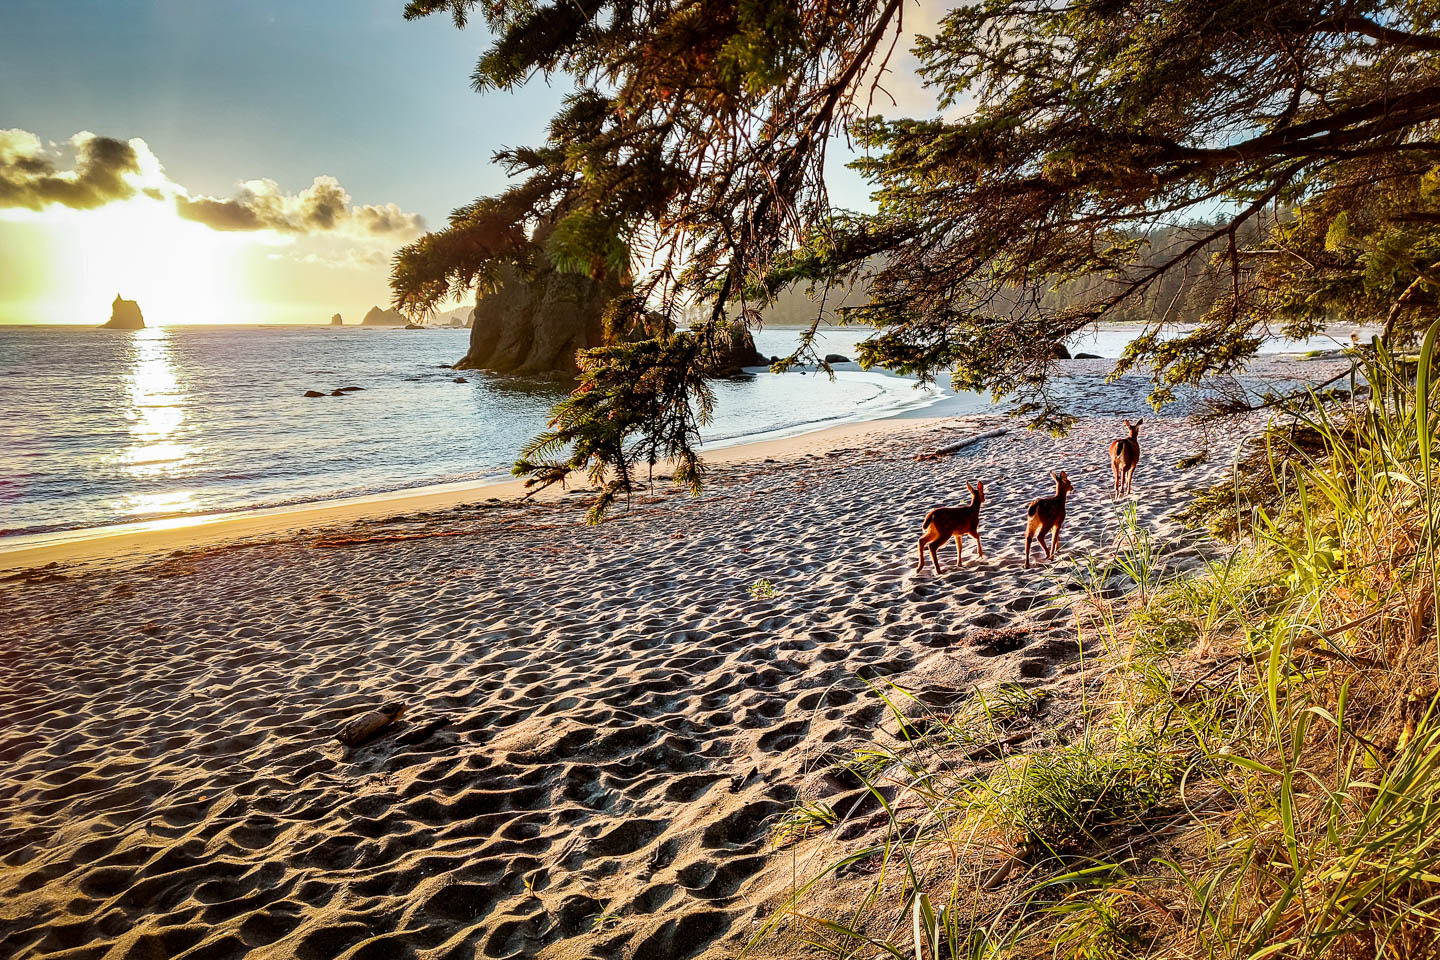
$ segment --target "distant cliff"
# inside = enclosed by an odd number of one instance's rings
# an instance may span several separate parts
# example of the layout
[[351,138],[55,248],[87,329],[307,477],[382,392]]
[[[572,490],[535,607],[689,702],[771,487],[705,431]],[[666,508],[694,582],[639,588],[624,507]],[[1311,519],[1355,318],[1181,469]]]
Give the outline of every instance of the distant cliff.
[[112,313],[109,321],[102,325],[102,328],[135,330],[146,328],[142,313],[136,301],[123,299],[118,294],[112,304]]
[[330,325],[335,326],[339,326],[343,325],[343,319],[341,314],[337,313],[332,316],[330,321]]
[[377,306],[373,306],[366,314],[362,321],[362,326],[405,326],[408,321],[397,309],[383,310]]

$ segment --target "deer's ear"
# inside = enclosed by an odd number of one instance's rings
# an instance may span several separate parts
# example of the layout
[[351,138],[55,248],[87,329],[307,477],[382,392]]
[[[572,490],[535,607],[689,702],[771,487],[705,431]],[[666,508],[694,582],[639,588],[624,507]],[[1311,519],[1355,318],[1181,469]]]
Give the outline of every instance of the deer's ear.
[[1126,418],[1123,422],[1126,427],[1129,428],[1131,427],[1131,422],[1127,419]]
[[1139,428],[1144,422],[1143,417],[1135,422],[1134,427]]
[[966,484],[968,490],[969,490],[973,495],[976,491],[975,485],[971,482],[967,481]]
[[1050,471],[1050,476],[1054,479],[1059,479],[1059,474],[1054,471]]

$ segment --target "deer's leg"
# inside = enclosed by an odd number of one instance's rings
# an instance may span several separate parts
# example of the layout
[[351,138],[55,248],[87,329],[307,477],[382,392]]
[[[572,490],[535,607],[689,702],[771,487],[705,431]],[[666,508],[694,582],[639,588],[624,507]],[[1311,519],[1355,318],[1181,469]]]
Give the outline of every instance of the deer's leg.
[[916,568],[916,572],[922,572],[925,568],[925,551],[926,541],[924,535],[917,541],[917,549],[919,560]]
[[1058,524],[1054,527],[1051,542],[1051,547],[1049,555],[1052,560],[1058,551],[1058,542],[1061,526],[1062,525]]
[[962,533],[956,532],[953,538],[955,543],[957,559],[957,568],[963,568]]
[[983,545],[979,536],[978,533],[972,533],[971,535],[975,541],[978,552],[981,559],[985,559],[985,554],[983,549]]

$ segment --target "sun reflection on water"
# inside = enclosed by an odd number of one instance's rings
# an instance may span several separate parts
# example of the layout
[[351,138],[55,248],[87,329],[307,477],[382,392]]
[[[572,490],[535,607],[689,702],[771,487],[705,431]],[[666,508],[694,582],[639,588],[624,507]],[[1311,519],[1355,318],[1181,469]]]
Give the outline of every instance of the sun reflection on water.
[[[170,337],[164,327],[153,327],[134,332],[130,345],[129,368],[124,380],[130,403],[125,415],[129,423],[130,441],[117,458],[127,474],[136,479],[155,478],[176,475],[189,465],[195,452],[182,433],[187,397],[176,374]],[[171,490],[158,493],[133,494],[129,498],[131,511],[138,513],[168,512],[184,510],[194,505],[192,492]]]

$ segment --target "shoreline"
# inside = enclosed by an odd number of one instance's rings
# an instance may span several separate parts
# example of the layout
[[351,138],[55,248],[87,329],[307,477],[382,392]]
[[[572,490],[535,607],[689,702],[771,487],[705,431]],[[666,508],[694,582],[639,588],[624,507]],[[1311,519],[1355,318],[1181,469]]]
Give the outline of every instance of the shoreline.
[[[527,497],[523,482],[501,474],[477,479],[420,483],[392,489],[279,503],[16,534],[0,537],[0,574],[54,563],[113,558],[232,540],[276,535],[317,524],[341,524],[418,511],[444,509],[487,499],[519,500]],[[900,406],[725,438],[700,450],[706,464],[719,466],[765,456],[786,456],[796,441],[811,436],[821,442],[838,441],[870,426],[1002,412],[1007,406],[990,404],[983,398],[957,393],[937,383],[927,397],[920,395]],[[554,489],[534,496],[542,500],[566,496],[568,491]],[[1255,358],[1258,365],[1288,355],[1270,354]],[[1121,330],[1117,324],[1099,327],[1098,332]],[[1080,365],[1106,361],[1069,361]],[[1343,327],[1329,332],[1343,335]],[[845,364],[844,371],[857,365]]]
[[[427,511],[444,510],[484,501],[526,502],[555,502],[575,495],[580,488],[552,488],[528,496],[522,479],[494,479],[432,484],[358,496],[207,514],[200,514],[17,536],[0,540],[0,574],[10,574],[55,564],[140,558],[147,555],[214,545],[230,541],[282,536],[313,527],[333,527]],[[725,466],[767,459],[791,459],[829,451],[841,443],[880,433],[891,435],[953,418],[943,413],[928,415],[955,395],[947,393],[929,404],[874,419],[854,420],[772,438],[746,439],[701,452],[707,467]]]
[[[418,513],[445,510],[488,501],[520,505],[560,502],[589,487],[554,488],[527,496],[523,479],[494,479],[423,485],[357,496],[23,535],[0,539],[0,576],[13,577],[48,565],[103,561],[128,562],[151,555],[238,541],[250,542],[286,536],[311,528],[344,526]],[[955,393],[944,387],[930,400],[870,418],[847,420],[807,429],[772,431],[726,441],[700,452],[707,469],[768,460],[795,460],[825,454],[844,444],[862,439],[899,438],[911,431],[951,423],[1000,418],[1008,420],[1006,405],[988,403],[977,409],[974,395]],[[1296,354],[1274,354],[1256,358],[1249,371],[1262,378],[1285,375],[1284,366],[1304,357]],[[1102,375],[1112,360],[1068,360],[1066,376]],[[1076,400],[1081,417],[1102,412],[1083,400]],[[652,491],[676,490],[663,480]],[[670,472],[662,465],[656,465],[657,477]],[[1144,378],[1134,381],[1148,392]]]

